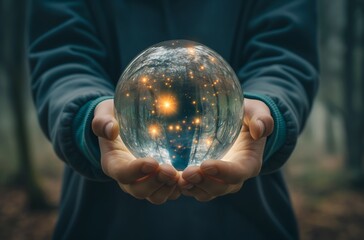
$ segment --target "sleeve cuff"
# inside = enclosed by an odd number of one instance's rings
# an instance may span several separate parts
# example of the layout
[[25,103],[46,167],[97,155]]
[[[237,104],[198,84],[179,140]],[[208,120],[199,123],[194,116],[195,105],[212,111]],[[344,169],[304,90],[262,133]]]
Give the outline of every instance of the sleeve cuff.
[[92,131],[92,122],[94,114],[94,110],[99,103],[105,100],[114,98],[111,96],[102,96],[104,97],[99,97],[86,103],[84,106],[82,106],[76,115],[73,124],[73,131],[75,142],[78,148],[91,165],[95,172],[100,172],[100,174],[96,174],[101,176],[100,152],[97,138]]
[[267,139],[263,157],[263,163],[262,172],[270,172],[271,170],[269,166],[274,165],[269,162],[272,161],[271,156],[275,153],[284,145],[286,138],[286,124],[283,116],[275,102],[269,97],[264,95],[246,92],[243,97],[250,99],[259,100],[265,103],[269,108],[272,116],[274,120],[274,129],[271,135]]

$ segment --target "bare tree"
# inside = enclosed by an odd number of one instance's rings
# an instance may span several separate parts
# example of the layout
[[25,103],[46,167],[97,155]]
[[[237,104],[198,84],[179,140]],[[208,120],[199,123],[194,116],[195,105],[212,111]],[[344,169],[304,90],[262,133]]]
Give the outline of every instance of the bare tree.
[[25,188],[28,196],[28,204],[31,209],[48,207],[47,206],[43,193],[36,179],[32,163],[28,139],[29,139],[26,119],[27,119],[27,95],[26,93],[28,85],[27,79],[26,48],[27,10],[28,0],[19,0],[15,1],[9,0],[0,0],[0,65],[6,80],[9,86],[11,107],[14,115],[14,136],[16,141],[18,152],[19,162],[15,180],[16,183]]
[[364,47],[363,30],[364,26],[362,22],[364,19],[363,12],[364,1],[360,0],[346,0],[346,18],[345,43],[346,50],[345,57],[345,72],[343,80],[344,112],[343,117],[346,134],[346,165],[348,169],[358,173],[360,175],[364,174],[363,166],[364,148],[364,113],[363,109],[364,99],[364,77],[363,66]]

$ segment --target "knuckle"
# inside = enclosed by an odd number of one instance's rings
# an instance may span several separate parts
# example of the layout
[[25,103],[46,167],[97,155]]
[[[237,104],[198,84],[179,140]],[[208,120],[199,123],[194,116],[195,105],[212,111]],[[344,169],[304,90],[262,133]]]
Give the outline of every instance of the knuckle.
[[92,121],[91,125],[92,129],[94,132],[94,133],[98,135],[102,133],[103,131],[103,122],[106,120],[104,119],[106,118],[102,117],[95,116]]

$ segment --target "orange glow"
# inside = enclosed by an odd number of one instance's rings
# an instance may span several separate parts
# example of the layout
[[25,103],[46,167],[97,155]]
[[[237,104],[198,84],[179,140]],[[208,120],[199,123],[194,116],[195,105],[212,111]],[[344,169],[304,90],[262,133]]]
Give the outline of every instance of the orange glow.
[[141,80],[144,84],[145,83],[148,81],[148,78],[146,77],[142,77]]
[[166,115],[171,115],[177,112],[177,102],[174,96],[172,95],[163,95],[161,96],[160,96],[157,102],[158,102],[158,107],[160,111],[161,114]]
[[160,135],[161,131],[160,127],[158,126],[160,125],[154,124],[153,124],[149,126],[148,129],[149,134],[152,138],[156,138]]
[[191,47],[186,48],[188,49],[188,53],[192,55],[196,54],[195,53],[195,48],[191,46]]

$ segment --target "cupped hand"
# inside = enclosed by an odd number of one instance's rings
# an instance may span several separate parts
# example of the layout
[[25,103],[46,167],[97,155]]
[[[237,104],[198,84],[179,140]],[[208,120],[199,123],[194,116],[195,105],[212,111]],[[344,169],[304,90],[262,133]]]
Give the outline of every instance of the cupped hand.
[[156,160],[149,158],[136,159],[127,149],[119,135],[119,127],[114,115],[114,104],[112,99],[99,103],[94,112],[94,117],[92,123],[93,132],[98,136],[101,155],[101,165],[104,173],[114,179],[119,185],[122,190],[138,199],[145,199],[154,204],[162,204],[168,200],[177,199],[180,195],[180,191],[177,185],[179,178],[179,173],[172,166],[165,164],[160,165]]
[[220,196],[239,191],[247,179],[257,176],[261,169],[266,137],[272,133],[274,126],[274,122],[269,109],[263,102],[256,100],[245,99],[245,112],[243,126],[242,130],[233,146],[223,158],[222,161],[214,160],[209,160],[205,161],[199,166],[192,166],[185,169],[179,181],[179,186],[183,195],[195,197],[198,201],[208,201]]

